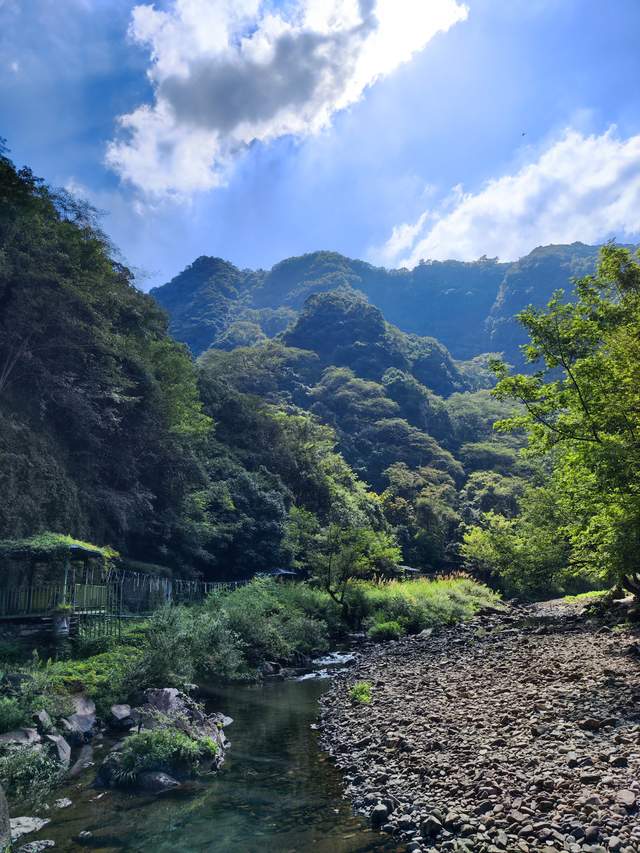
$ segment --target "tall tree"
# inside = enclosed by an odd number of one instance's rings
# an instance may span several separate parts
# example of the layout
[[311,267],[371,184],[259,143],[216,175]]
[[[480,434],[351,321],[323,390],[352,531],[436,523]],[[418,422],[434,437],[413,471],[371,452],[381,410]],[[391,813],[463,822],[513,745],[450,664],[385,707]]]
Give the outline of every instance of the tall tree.
[[513,399],[522,403],[522,411],[497,425],[504,430],[526,428],[532,450],[542,453],[553,452],[557,498],[563,530],[570,542],[570,561],[577,570],[624,584],[638,593],[640,586],[640,263],[627,249],[608,244],[602,251],[596,274],[576,281],[574,301],[565,302],[562,291],[557,292],[544,310],[529,308],[518,316],[531,337],[524,349],[527,362],[536,368],[531,375],[511,375],[505,363],[496,364],[499,381],[494,393],[500,400]]

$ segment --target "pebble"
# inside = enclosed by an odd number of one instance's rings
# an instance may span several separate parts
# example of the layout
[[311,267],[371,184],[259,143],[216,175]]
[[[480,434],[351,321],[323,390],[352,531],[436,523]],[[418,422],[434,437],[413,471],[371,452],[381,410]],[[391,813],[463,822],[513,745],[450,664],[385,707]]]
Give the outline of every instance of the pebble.
[[[578,606],[552,603],[531,607],[509,607],[502,613],[481,614],[463,625],[436,629],[427,637],[408,637],[395,643],[368,647],[349,671],[338,677],[321,702],[321,742],[344,773],[346,792],[356,809],[369,816],[374,826],[396,834],[406,850],[504,853],[640,853],[640,668],[626,650],[638,642],[631,628],[618,633],[599,631],[599,624],[579,616]],[[356,706],[348,698],[348,689],[356,680],[373,683],[372,704]]]

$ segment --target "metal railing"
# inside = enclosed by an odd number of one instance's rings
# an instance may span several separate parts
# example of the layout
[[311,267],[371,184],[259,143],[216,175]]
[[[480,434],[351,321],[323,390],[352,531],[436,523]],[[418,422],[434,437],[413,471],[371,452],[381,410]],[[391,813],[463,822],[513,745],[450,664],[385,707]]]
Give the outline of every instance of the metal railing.
[[67,567],[64,578],[55,582],[43,582],[23,583],[13,586],[0,587],[0,618],[4,621],[26,619],[48,619],[57,616],[68,616],[71,632],[90,635],[119,633],[122,619],[148,616],[166,604],[197,604],[213,592],[233,590],[245,584],[247,580],[210,582],[167,578],[162,576],[119,569],[85,567],[78,569]]

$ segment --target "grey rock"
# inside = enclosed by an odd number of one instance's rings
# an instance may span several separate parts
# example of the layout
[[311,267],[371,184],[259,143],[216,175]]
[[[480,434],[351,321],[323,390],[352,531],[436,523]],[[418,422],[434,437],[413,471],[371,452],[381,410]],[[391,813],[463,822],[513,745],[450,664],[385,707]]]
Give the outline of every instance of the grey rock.
[[137,777],[136,784],[142,790],[154,793],[159,793],[177,788],[181,785],[177,780],[165,772],[159,771],[147,771],[142,773]]
[[79,755],[73,765],[70,769],[68,775],[72,778],[77,776],[93,764],[93,749],[90,744],[86,744],[81,747]]
[[38,831],[48,824],[51,820],[42,818],[22,816],[11,819],[11,836],[13,843],[24,835]]
[[56,846],[54,840],[40,840],[38,841],[30,842],[19,847],[17,853],[42,853],[42,851]]
[[431,840],[437,837],[442,832],[443,828],[442,822],[433,815],[429,815],[422,823],[420,827],[421,836],[426,840]]
[[370,818],[373,829],[378,829],[386,823],[389,812],[386,805],[379,803],[373,807]]
[[41,734],[46,734],[52,731],[54,727],[52,719],[45,709],[43,709],[35,713],[33,718],[38,730]]
[[43,742],[41,737],[35,728],[24,728],[8,732],[0,736],[0,745],[32,746]]
[[130,728],[133,724],[132,710],[130,705],[126,704],[113,704],[110,710],[109,724],[111,728],[122,730]]
[[71,756],[71,747],[64,737],[60,735],[47,735],[46,738],[54,745],[58,760],[65,769],[69,767]]

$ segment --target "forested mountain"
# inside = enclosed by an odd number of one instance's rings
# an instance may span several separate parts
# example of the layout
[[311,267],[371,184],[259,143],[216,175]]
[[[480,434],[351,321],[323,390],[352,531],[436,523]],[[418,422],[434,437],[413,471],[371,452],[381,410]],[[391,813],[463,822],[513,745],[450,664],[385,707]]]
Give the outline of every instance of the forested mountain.
[[[546,481],[561,457],[573,465],[579,454],[559,455],[556,449],[569,427],[549,439],[549,453],[536,460],[519,454],[527,432],[540,445],[536,416],[551,430],[545,407],[560,420],[573,385],[559,386],[554,376],[568,357],[583,365],[591,396],[601,369],[590,366],[611,323],[626,305],[624,335],[633,334],[636,306],[624,289],[638,272],[625,250],[608,247],[598,279],[584,278],[576,291],[584,306],[556,300],[545,315],[531,308],[520,315],[532,340],[525,357],[535,366],[547,348],[548,387],[537,374],[508,380],[505,366],[496,398],[486,357],[450,331],[454,354],[437,338],[416,332],[422,318],[444,327],[481,310],[489,319],[482,334],[517,342],[510,316],[539,295],[537,282],[554,291],[567,275],[591,269],[595,250],[580,245],[539,249],[509,268],[495,263],[424,265],[416,271],[385,272],[326,252],[287,261],[268,273],[244,273],[221,261],[200,258],[184,275],[156,293],[172,312],[174,329],[200,356],[169,337],[168,319],[153,297],[140,293],[86,208],[0,156],[0,538],[15,538],[52,530],[116,547],[130,562],[158,564],[182,575],[230,578],[284,566],[315,574],[337,548],[348,565],[388,563],[390,553],[421,569],[440,570],[472,565],[506,579],[515,588],[539,589],[566,572],[573,541],[587,525],[595,497],[584,499],[584,518],[574,520],[563,496],[573,494],[574,482]],[[429,289],[416,284],[432,275],[439,284],[433,312],[409,311],[402,330],[378,306],[385,299],[394,317],[409,309],[398,293],[418,293],[429,307]],[[451,294],[455,272],[473,277],[475,298],[465,302],[459,290]],[[622,391],[635,389],[636,363],[627,359],[620,369]],[[556,323],[566,325],[567,351],[553,336]],[[623,422],[635,442],[635,402]],[[610,278],[624,283],[600,305],[594,294],[611,291]],[[495,432],[494,423],[504,418],[517,429],[510,434]],[[594,326],[593,304],[602,314],[602,328]],[[537,343],[549,316],[548,340]],[[535,420],[522,416],[522,403]]]
[[455,358],[468,359],[486,352],[504,352],[507,361],[522,364],[519,346],[526,342],[526,334],[515,319],[516,313],[531,304],[542,307],[557,288],[570,288],[570,280],[594,271],[599,248],[578,244],[540,247],[515,263],[500,263],[495,259],[482,258],[475,262],[425,261],[413,269],[387,270],[331,252],[317,252],[283,261],[268,271],[241,270],[220,258],[201,257],[169,283],[151,292],[171,316],[170,331],[197,355],[212,345],[224,348],[250,344],[283,331],[296,317],[308,297],[329,290],[348,287],[364,294],[383,314],[386,320],[408,333],[436,338],[447,347]]
[[[285,565],[307,569],[332,530],[349,531],[372,547],[400,540],[404,559],[426,568],[453,566],[461,522],[484,508],[510,503],[520,487],[514,440],[491,437],[492,422],[511,408],[490,399],[484,360],[456,361],[436,339],[399,330],[352,285],[349,262],[334,255],[316,256],[307,286],[298,278],[307,261],[285,263],[271,276],[241,273],[223,262],[202,260],[191,269],[188,287],[172,285],[173,311],[194,315],[208,286],[210,313],[191,328],[200,336],[196,351],[207,345],[202,328],[218,329],[220,347],[207,350],[197,362],[167,334],[167,320],[154,299],[139,292],[85,208],[2,157],[0,164],[0,420],[0,538],[13,538],[53,530],[113,546],[133,560],[162,565],[184,574],[231,577]],[[299,292],[289,308],[265,308],[268,291]],[[228,323],[249,292],[257,306],[242,323]],[[322,269],[335,284],[336,265],[345,267],[339,287],[328,290],[316,284]],[[253,336],[258,319],[265,331]]]

